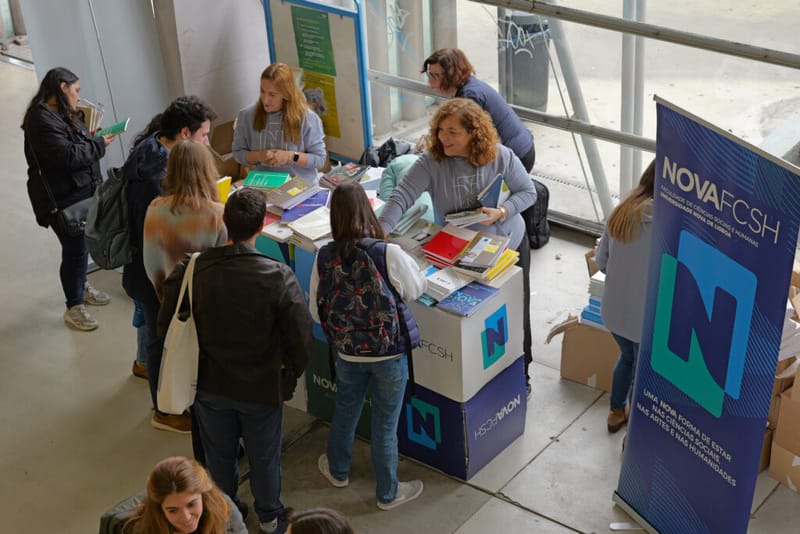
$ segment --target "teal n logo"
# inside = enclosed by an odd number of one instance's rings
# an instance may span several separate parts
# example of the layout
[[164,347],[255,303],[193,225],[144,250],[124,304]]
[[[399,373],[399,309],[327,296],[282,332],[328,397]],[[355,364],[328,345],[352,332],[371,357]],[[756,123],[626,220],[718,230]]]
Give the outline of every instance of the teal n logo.
[[[432,450],[436,450],[438,445],[441,444],[441,424],[439,408],[423,401],[413,396],[406,405],[406,417],[408,438],[412,441]],[[415,431],[415,426],[419,429]]]
[[721,417],[725,394],[735,399],[739,398],[751,323],[757,282],[756,276],[740,264],[686,231],[681,231],[677,259],[664,253],[661,262],[653,337],[651,365],[654,370],[716,417]]
[[505,346],[508,341],[508,320],[507,316],[506,305],[502,305],[497,311],[485,319],[484,326],[484,330],[481,334],[481,339],[483,359],[483,368],[486,369],[499,360],[505,353]]

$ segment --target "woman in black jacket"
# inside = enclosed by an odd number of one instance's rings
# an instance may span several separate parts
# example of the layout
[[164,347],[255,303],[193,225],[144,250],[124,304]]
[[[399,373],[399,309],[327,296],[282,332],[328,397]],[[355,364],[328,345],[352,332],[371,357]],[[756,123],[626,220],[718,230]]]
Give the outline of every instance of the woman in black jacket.
[[[62,247],[60,278],[66,300],[65,323],[79,330],[95,330],[98,326],[83,304],[104,305],[110,301],[108,295],[92,287],[87,280],[88,251],[84,235],[70,236],[56,224],[56,211],[92,196],[96,186],[102,181],[99,160],[105,155],[106,147],[117,137],[111,134],[93,139],[78,116],[76,108],[79,101],[80,82],[77,76],[66,68],[58,67],[48,71],[25,113],[22,125],[25,135],[25,154],[28,165],[28,189],[38,225],[52,227]],[[53,201],[47,192],[43,180],[50,187]]]

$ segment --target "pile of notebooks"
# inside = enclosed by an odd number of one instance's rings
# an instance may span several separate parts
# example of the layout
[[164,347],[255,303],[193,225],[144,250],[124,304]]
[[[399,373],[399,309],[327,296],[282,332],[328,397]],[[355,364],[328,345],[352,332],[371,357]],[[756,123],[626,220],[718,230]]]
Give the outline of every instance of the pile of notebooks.
[[461,275],[468,278],[486,282],[493,280],[502,274],[515,264],[518,258],[518,252],[508,249],[509,238],[485,232],[462,228],[448,224],[421,247],[425,259],[433,265],[442,269],[451,267]]
[[425,273],[427,282],[425,293],[435,301],[440,301],[457,290],[470,283],[471,279],[460,274],[451,267],[440,269],[432,267]]
[[324,206],[316,209],[294,221],[288,223],[288,227],[292,230],[292,234],[289,240],[289,242],[307,250],[314,252],[330,240],[331,233],[330,222],[330,212],[328,206]]
[[602,329],[606,329],[603,323],[601,312],[602,300],[604,289],[605,273],[598,271],[591,276],[589,286],[589,302],[582,310],[580,316],[580,323]]

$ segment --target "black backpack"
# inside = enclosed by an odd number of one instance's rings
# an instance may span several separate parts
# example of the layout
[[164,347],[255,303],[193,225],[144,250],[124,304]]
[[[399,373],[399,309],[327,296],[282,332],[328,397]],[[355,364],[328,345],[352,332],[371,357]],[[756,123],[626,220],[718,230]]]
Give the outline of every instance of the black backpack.
[[132,262],[134,249],[131,243],[127,196],[128,190],[128,183],[121,168],[109,168],[108,173],[108,179],[96,188],[92,204],[89,210],[84,233],[90,255],[96,264],[103,269],[114,269]]
[[529,243],[531,249],[538,249],[542,247],[549,241],[550,235],[550,229],[547,217],[549,198],[549,190],[544,184],[532,178],[537,194],[537,199],[534,205],[520,212],[525,222]]

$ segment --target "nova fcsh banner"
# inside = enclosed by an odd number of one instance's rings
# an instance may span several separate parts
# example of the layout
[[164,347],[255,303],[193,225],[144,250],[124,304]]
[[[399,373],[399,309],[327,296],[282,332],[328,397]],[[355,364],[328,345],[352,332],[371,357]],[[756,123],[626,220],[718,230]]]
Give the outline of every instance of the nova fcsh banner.
[[637,368],[627,440],[615,501],[653,533],[745,533],[748,523],[778,355],[800,218],[800,170],[657,97],[657,143],[653,232],[647,303]]

